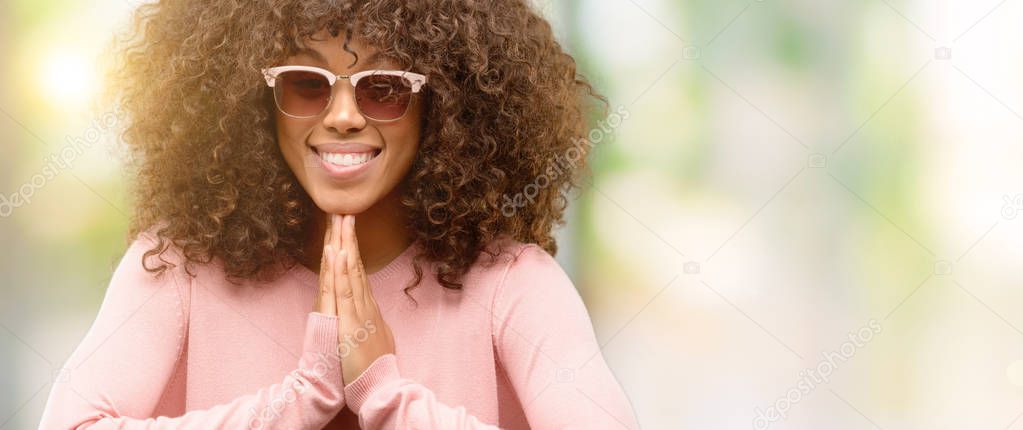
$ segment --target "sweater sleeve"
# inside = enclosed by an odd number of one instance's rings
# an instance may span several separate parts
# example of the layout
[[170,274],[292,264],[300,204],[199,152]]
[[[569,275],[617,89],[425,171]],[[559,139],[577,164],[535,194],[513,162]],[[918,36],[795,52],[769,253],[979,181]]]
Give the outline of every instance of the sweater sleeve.
[[367,430],[386,429],[404,429],[408,428],[448,430],[479,429],[498,429],[498,427],[486,424],[468,413],[464,406],[449,406],[438,401],[432,391],[425,386],[400,376],[395,354],[385,354],[377,359],[357,378],[344,388],[348,406],[359,418],[360,427]]
[[508,270],[506,277],[495,297],[494,310],[494,332],[497,355],[522,405],[530,427],[549,429],[584,428],[617,428],[634,429],[639,427],[631,403],[604,360],[586,307],[570,279],[554,258],[542,248],[530,243],[522,249]]
[[[638,428],[632,407],[601,355],[586,308],[570,280],[555,260],[539,246],[529,245],[522,249],[509,267],[495,294],[492,319],[494,343],[499,362],[504,368],[520,400],[531,428],[557,429],[574,428]],[[366,429],[414,428],[435,429],[495,429],[468,414],[463,406],[454,407],[438,402],[428,387],[400,377],[394,354],[388,354],[379,358],[360,376],[345,387],[347,404],[359,417],[361,426]],[[466,375],[466,383],[471,383],[471,375]]]
[[267,428],[322,429],[344,406],[339,357],[337,353],[338,317],[309,312],[304,335],[303,349],[296,369],[284,376],[281,382],[208,409],[190,411],[179,417],[152,417],[178,366],[185,364],[182,355],[185,338],[191,284],[175,267],[158,276],[151,274],[141,266],[141,255],[152,246],[153,240],[140,236],[130,246],[113,274],[96,318],[83,339],[55,378],[41,420],[39,429],[214,429]]

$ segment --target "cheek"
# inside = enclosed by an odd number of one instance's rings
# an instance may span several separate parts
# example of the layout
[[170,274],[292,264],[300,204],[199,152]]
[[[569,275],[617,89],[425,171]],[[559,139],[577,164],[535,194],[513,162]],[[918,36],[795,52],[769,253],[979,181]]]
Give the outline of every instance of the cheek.
[[286,117],[278,113],[276,119],[276,127],[278,142],[283,151],[290,147],[296,147],[304,142],[305,138],[305,134],[309,128],[308,124],[301,124],[301,122],[293,118]]
[[418,151],[422,132],[420,128],[419,122],[411,121],[407,125],[403,124],[402,127],[396,127],[385,131],[384,136],[388,148],[392,153],[392,157],[390,170],[395,171],[394,173],[404,176],[408,171]]
[[307,176],[305,165],[308,162],[305,157],[306,145],[306,141],[311,129],[310,125],[294,118],[282,117],[278,114],[276,122],[276,133],[278,146],[281,154],[295,175],[300,178]]
[[400,126],[387,130],[390,134],[390,136],[385,135],[386,141],[391,143],[395,150],[394,152],[402,154],[400,158],[404,164],[411,164],[418,150],[422,137],[424,124],[422,108],[420,103],[415,103],[407,114],[407,117],[402,120]]
[[298,124],[294,118],[282,118],[278,115],[276,123],[276,133],[278,146],[280,154],[288,168],[308,195],[319,202],[324,192],[319,184],[314,171],[316,167],[311,165],[306,153],[306,140],[310,129],[308,125]]

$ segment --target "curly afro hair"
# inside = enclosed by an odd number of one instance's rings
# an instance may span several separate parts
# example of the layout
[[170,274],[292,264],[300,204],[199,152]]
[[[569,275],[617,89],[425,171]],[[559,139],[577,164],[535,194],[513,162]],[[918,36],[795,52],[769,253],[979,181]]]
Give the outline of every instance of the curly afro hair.
[[[369,41],[385,55],[429,77],[422,140],[400,200],[410,216],[406,225],[423,250],[415,259],[416,285],[422,278],[421,260],[433,261],[438,282],[447,288],[461,289],[460,280],[491,241],[503,236],[539,245],[553,256],[557,251],[552,231],[562,224],[569,193],[589,171],[586,161],[588,114],[607,114],[608,102],[577,72],[575,60],[559,45],[549,23],[525,0],[387,0],[365,1],[258,0],[250,3],[231,0],[163,0],[141,5],[133,14],[130,28],[114,41],[115,66],[111,71],[111,100],[127,113],[128,120],[121,134],[131,175],[134,206],[129,237],[154,229],[157,244],[142,257],[147,271],[160,273],[174,265],[161,256],[172,245],[178,249],[191,276],[190,265],[220,259],[228,280],[274,276],[304,260],[303,246],[316,208],[283,159],[276,141],[272,93],[261,78],[260,70],[290,57],[321,29],[337,35]],[[528,204],[517,204],[509,214],[507,196],[520,196],[532,186]],[[570,165],[554,164],[573,151],[582,151]],[[159,255],[163,264],[147,267],[145,258]]]

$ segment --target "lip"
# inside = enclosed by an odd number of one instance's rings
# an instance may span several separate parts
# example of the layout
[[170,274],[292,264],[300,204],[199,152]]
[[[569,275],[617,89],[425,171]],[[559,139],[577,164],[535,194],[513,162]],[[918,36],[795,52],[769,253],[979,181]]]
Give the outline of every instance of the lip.
[[[377,160],[382,156],[382,149],[373,147],[367,145],[342,147],[336,146],[328,146],[333,144],[315,146],[310,148],[309,155],[318,161],[325,174],[329,177],[336,180],[351,180],[363,175],[376,164]],[[367,162],[359,165],[351,166],[340,166],[332,164],[320,157],[317,148],[326,148],[325,151],[332,153],[354,153],[367,152],[375,150],[377,152],[376,156]],[[345,144],[348,145],[363,145],[361,144]]]
[[376,151],[382,150],[381,148],[359,142],[328,142],[323,144],[310,145],[315,152],[342,153],[358,153]]

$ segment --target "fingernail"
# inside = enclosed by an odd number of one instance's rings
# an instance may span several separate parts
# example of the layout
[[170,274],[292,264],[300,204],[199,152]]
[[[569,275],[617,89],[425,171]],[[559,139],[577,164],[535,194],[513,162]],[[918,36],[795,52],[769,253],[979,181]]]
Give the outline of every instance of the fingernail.
[[355,223],[355,216],[353,215],[351,215],[349,216],[351,225],[354,227]]

